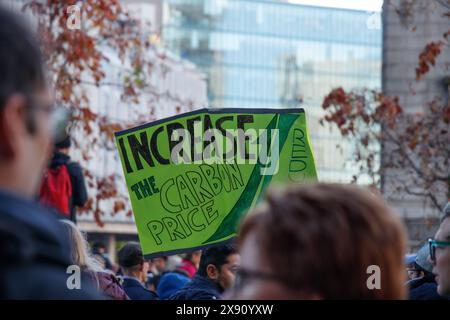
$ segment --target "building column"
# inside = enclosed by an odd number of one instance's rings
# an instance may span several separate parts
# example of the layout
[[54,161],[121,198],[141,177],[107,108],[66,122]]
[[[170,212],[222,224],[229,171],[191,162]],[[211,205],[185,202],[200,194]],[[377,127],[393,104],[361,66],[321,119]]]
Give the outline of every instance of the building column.
[[107,251],[108,251],[111,262],[115,264],[116,262],[116,235],[114,234],[108,234],[107,237]]

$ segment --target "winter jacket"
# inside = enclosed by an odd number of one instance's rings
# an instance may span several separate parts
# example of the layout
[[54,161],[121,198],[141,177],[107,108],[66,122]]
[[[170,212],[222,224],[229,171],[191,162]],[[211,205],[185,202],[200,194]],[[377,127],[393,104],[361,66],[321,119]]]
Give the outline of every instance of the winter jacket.
[[69,255],[70,251],[69,239],[68,235],[58,219],[35,201],[29,200],[0,189],[0,299],[98,299],[103,298],[93,287],[88,278],[81,274],[81,289],[70,289],[68,285],[68,278],[71,274],[66,273],[71,260]]
[[437,289],[437,284],[434,279],[434,275],[429,275],[413,280],[408,282],[409,292],[409,300],[448,300],[448,298],[443,297],[438,294]]
[[180,290],[176,293],[170,297],[170,300],[217,300],[222,299],[222,294],[223,290],[219,286],[218,284],[198,274],[196,274],[191,282],[190,282]]
[[123,288],[128,297],[132,300],[157,300],[158,296],[153,292],[145,288],[137,279],[129,277],[124,277],[122,285]]
[[100,291],[106,297],[110,299],[117,300],[129,300],[129,298],[122,287],[118,279],[114,275],[107,272],[96,272],[88,271],[89,274],[93,283],[99,292]]

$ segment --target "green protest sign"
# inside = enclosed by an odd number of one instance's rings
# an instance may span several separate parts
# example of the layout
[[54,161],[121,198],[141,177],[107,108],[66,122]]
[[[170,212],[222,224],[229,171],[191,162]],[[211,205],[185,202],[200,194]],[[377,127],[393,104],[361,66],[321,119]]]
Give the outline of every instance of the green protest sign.
[[227,241],[235,237],[240,220],[257,203],[270,183],[299,183],[309,180],[316,180],[316,170],[307,130],[304,109],[201,109],[143,125],[116,133],[116,139],[142,248],[147,257],[180,253]]

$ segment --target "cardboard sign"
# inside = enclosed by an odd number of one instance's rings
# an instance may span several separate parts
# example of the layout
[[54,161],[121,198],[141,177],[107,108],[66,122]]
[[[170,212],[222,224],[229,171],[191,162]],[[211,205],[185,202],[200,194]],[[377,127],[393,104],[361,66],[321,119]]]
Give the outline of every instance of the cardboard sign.
[[258,203],[270,183],[298,183],[317,179],[314,159],[309,140],[304,109],[201,109],[143,125],[116,133],[116,141],[121,160],[143,252],[148,257],[186,252],[225,242],[236,236],[241,218]]

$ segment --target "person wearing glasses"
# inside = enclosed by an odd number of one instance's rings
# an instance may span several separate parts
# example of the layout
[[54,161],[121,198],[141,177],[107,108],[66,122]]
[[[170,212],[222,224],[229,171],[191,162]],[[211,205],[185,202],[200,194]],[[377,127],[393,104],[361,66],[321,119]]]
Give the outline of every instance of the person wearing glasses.
[[223,295],[226,290],[230,289],[234,286],[240,263],[240,256],[234,243],[233,244],[219,245],[208,248],[203,251],[200,260],[199,268],[191,282],[190,282],[169,298],[171,300],[216,300],[223,299]]
[[407,283],[409,290],[409,300],[447,300],[446,298],[439,295],[437,291],[437,284],[435,280],[435,276],[432,272],[433,266],[429,258],[429,246],[427,242],[418,252],[414,264],[416,269],[419,273],[419,277],[410,281]]
[[285,300],[310,299],[406,299],[404,259],[406,244],[406,234],[402,224],[381,199],[375,195],[354,186],[327,184],[293,185],[280,190],[274,189],[268,192],[266,201],[246,217],[239,231],[238,242],[240,248],[241,262],[237,284],[230,298],[236,299],[265,300],[278,299]]
[[435,239],[429,239],[430,259],[433,265],[433,272],[436,276],[437,288],[438,293],[442,296],[450,296],[450,202],[448,202],[444,210],[444,214],[439,228],[435,235]]
[[61,116],[61,109],[55,109],[47,83],[40,50],[35,36],[19,15],[12,13],[0,6],[0,188],[0,270],[0,299],[95,299],[101,297],[89,283],[88,279],[80,279],[79,290],[72,290],[67,285],[70,274],[66,273],[71,262],[68,235],[55,216],[39,205],[36,200],[41,179],[52,149],[53,139],[58,139],[65,128],[67,118]]

